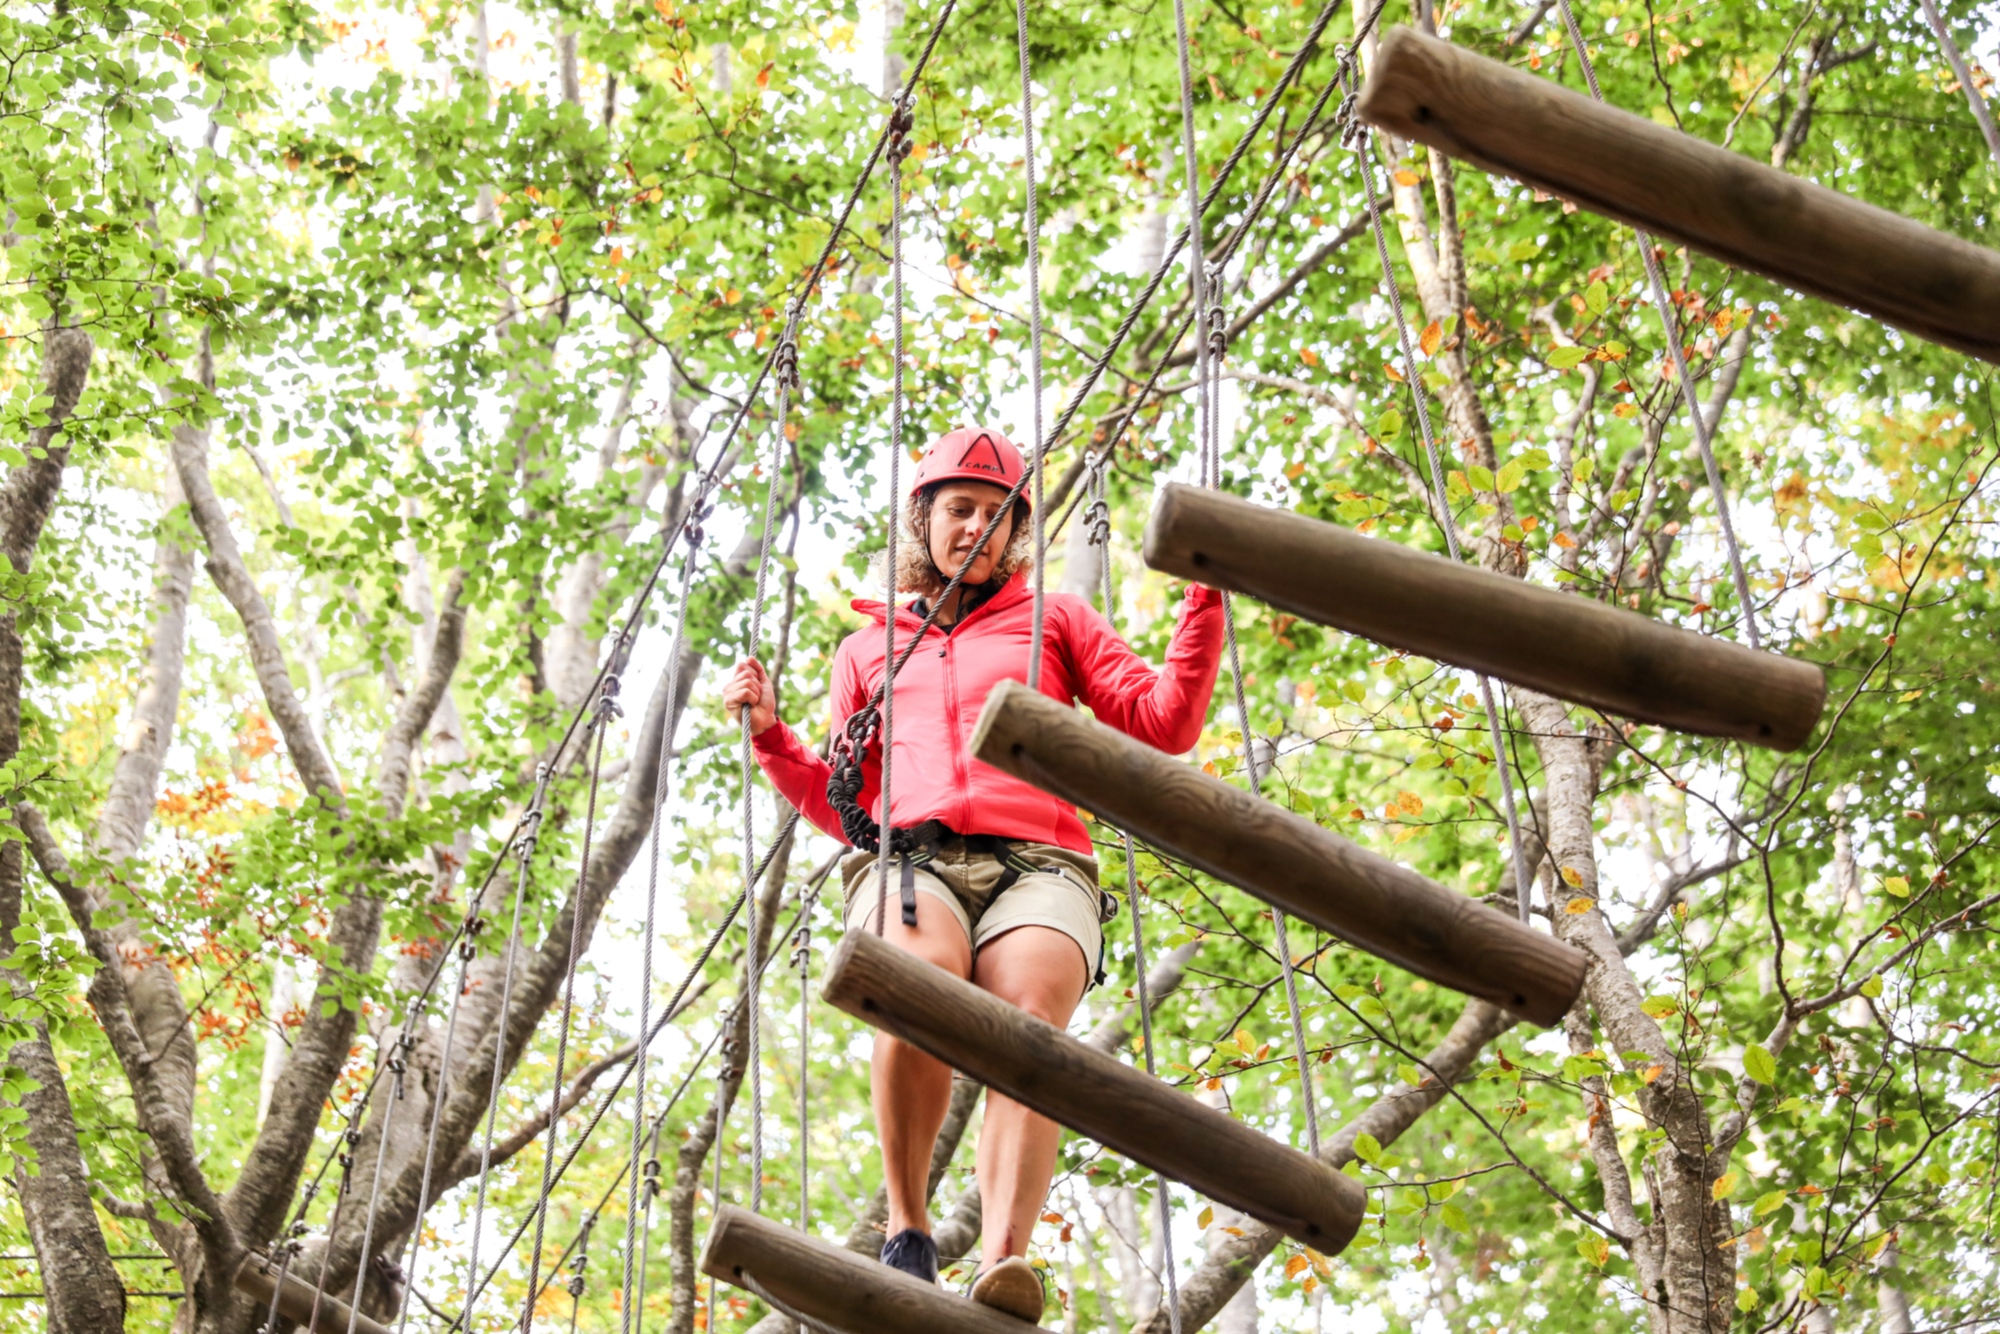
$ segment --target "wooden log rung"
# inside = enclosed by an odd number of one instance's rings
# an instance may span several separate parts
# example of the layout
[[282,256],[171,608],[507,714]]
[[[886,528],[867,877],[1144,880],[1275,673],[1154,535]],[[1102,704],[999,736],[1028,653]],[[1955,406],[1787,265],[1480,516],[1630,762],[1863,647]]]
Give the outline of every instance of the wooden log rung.
[[2000,362],[2000,253],[1744,157],[1407,27],[1385,35],[1358,103],[1357,114],[1372,125],[1681,243],[1727,263],[1859,311],[1923,338],[1992,362]]
[[1165,1084],[971,984],[864,931],[849,931],[831,958],[822,987],[827,1001],[1016,1100],[1136,1161],[1328,1254],[1336,1254],[1351,1241],[1363,1218],[1364,1192],[1354,1179]]
[[718,1209],[699,1262],[703,1273],[756,1294],[757,1287],[800,1314],[847,1334],[1025,1334],[1032,1326],[834,1244],[730,1205]]
[[975,757],[1091,811],[1142,839],[1339,938],[1441,985],[1490,1001],[1539,1024],[1552,1026],[1568,1011],[1582,988],[1586,962],[1580,951],[1361,847],[1288,810],[1183,763],[1016,682],[1004,682],[990,693],[971,742]]
[[1819,666],[1669,625],[1586,597],[1562,593],[1283,510],[1256,505],[1235,497],[1178,484],[1166,486],[1145,532],[1144,560],[1153,568],[1248,595],[1301,617],[1429,658],[1486,673],[1546,694],[1691,733],[1732,738],[1779,750],[1793,750],[1806,742],[1824,709],[1825,677]]
[[388,1327],[364,1314],[355,1315],[348,1304],[327,1294],[318,1294],[315,1319],[315,1285],[296,1274],[284,1272],[282,1290],[278,1282],[280,1267],[262,1252],[251,1252],[238,1267],[233,1281],[236,1289],[252,1297],[257,1305],[257,1327],[262,1328],[264,1313],[269,1310],[273,1291],[279,1292],[277,1310],[280,1316],[318,1334],[374,1334],[390,1334]]

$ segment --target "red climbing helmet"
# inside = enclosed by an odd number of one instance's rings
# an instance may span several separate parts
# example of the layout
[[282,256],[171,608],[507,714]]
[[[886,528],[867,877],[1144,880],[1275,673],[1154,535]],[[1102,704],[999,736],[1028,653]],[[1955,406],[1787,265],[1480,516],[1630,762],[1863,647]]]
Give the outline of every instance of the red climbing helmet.
[[[920,459],[909,492],[912,498],[925,489],[948,481],[965,480],[987,482],[1010,490],[1024,476],[1024,462],[1018,448],[997,429],[981,427],[963,427],[951,431],[935,440]],[[1024,495],[1017,502],[1025,510],[1028,498]]]

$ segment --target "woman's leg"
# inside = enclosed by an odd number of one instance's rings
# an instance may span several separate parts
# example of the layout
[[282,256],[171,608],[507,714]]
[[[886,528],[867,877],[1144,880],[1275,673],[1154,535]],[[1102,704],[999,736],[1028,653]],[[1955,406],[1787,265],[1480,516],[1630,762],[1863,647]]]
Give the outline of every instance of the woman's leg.
[[[986,1268],[1007,1257],[1024,1255],[1051,1183],[1061,1132],[1060,1125],[989,1089],[975,1167],[982,1197],[983,1249],[981,1267]],[[983,943],[971,976],[976,985],[1059,1028],[1066,1026],[1088,983],[1088,970],[1080,947],[1069,935],[1046,926],[1023,925]]]
[[[933,1148],[949,1107],[953,1075],[951,1067],[878,1030],[873,1044],[871,1094],[883,1158],[889,1211],[888,1236],[912,1228],[928,1233],[928,1176]],[[905,926],[892,884],[885,940],[963,979],[971,972],[971,950],[962,927],[947,907],[929,894],[916,894],[918,927]],[[863,892],[873,895],[872,872]]]

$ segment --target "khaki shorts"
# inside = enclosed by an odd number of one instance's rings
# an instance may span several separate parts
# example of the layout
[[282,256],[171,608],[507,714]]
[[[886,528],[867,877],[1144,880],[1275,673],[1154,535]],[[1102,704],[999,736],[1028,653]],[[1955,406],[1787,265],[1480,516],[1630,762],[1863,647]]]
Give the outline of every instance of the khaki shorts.
[[[1088,856],[1057,846],[1021,841],[1012,844],[1016,853],[1044,871],[1022,873],[1007,890],[995,892],[1004,870],[997,857],[969,852],[962,838],[945,839],[935,857],[913,868],[914,891],[943,904],[956,920],[975,954],[989,941],[1019,926],[1042,925],[1063,933],[1077,943],[1093,985],[1102,965],[1102,922],[1116,903],[1098,887],[1096,862]],[[879,890],[876,853],[856,851],[841,861],[845,901],[843,923],[846,928],[874,929]],[[900,920],[902,867],[890,865],[887,904],[892,920]]]

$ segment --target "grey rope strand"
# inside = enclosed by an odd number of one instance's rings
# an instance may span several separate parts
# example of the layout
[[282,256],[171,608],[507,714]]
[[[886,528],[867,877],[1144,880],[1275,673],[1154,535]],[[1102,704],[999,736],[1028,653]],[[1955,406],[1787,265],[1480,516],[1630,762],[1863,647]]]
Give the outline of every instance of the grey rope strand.
[[2000,126],[1996,126],[1993,113],[1974,80],[1973,74],[1951,34],[1949,27],[1933,0],[1920,0],[1923,11],[1955,76],[1970,102],[1976,120],[1996,163],[2000,166]]
[[529,1295],[521,1316],[521,1334],[531,1334],[535,1312],[534,1294],[539,1290],[541,1257],[556,1145],[559,1136],[569,1039],[573,1021],[575,978],[582,948],[583,898],[587,886],[605,744],[610,721],[620,712],[616,702],[619,676],[607,672],[600,686],[594,723],[594,755],[586,803],[586,813],[568,955],[565,971],[562,1016],[559,1026],[541,1180],[535,1217],[534,1237],[529,1254]]
[[[1187,226],[1191,296],[1194,309],[1198,314],[1206,308],[1206,256],[1202,227],[1203,201],[1199,183],[1190,44],[1185,0],[1173,0],[1181,100],[1181,124],[1186,200],[1190,215]],[[1208,485],[1214,420],[1206,389],[1211,371],[1208,346],[1197,323],[1196,367],[1199,445],[1201,481]]]
[[[749,1002],[747,1059],[751,1107],[751,1212],[761,1212],[763,1119],[760,1010],[754,990],[761,976],[759,914],[756,896],[749,885],[756,857],[752,744],[750,708],[740,710],[740,776],[742,791],[743,870],[745,875],[748,975],[752,988]],[[787,321],[778,353],[777,412],[773,430],[755,586],[748,637],[749,652],[755,656],[761,636],[774,532],[773,512],[787,444],[785,435],[792,390],[797,383],[796,329],[801,311],[795,302],[787,312]]]
[[[1757,617],[1720,472],[1713,453],[1711,428],[1697,396],[1681,345],[1681,335],[1650,234],[1644,228],[1634,227],[1652,296],[1663,329],[1670,363],[1691,420],[1691,425],[1715,507],[1742,613],[1744,630],[1752,649],[1762,649]],[[1568,0],[1559,0],[1564,22],[1593,99],[1601,104],[1605,100],[1581,31]]]
[[461,1004],[466,991],[471,962],[476,952],[477,929],[467,931],[457,947],[460,959],[459,975],[440,1050],[437,1085],[433,1098],[416,1214],[419,1225],[413,1228],[405,1280],[398,1306],[396,1334],[404,1334],[409,1316],[410,1297],[415,1288],[422,1250],[421,1220],[430,1205],[437,1137],[449,1086],[451,1060]]
[[810,1233],[810,1176],[809,1109],[811,962],[811,929],[802,919],[795,937],[794,961],[798,967],[800,991],[799,1008],[800,1073],[798,1142],[800,1175],[798,1224],[801,1233]]
[[[734,924],[743,907],[744,895],[741,890],[705,943],[700,955],[686,974],[661,1016],[654,1021],[651,1037],[655,1038],[671,1022],[680,1016],[680,1006],[695,979]],[[628,1062],[606,1092],[580,1134],[575,1139],[555,1173],[554,1181],[559,1184],[577,1160],[623,1090],[634,1068]],[[499,1256],[473,1289],[473,1298],[490,1285],[513,1246],[525,1236],[530,1223],[542,1211],[543,1203],[538,1201],[531,1214],[518,1225]],[[777,849],[796,827],[798,818],[795,812],[788,817],[760,863],[757,878],[761,880],[774,859]],[[621,1164],[613,1185],[622,1183],[625,1165]]]
[[[888,476],[889,507],[885,559],[884,627],[885,639],[885,671],[881,699],[880,828],[882,832],[877,861],[876,935],[885,936],[890,865],[894,854],[892,788],[894,682],[896,671],[897,568],[902,508],[900,473],[904,417],[906,344],[903,239],[902,164],[910,150],[909,133],[914,123],[908,95],[895,108],[888,157],[891,204],[892,343],[892,386]],[[945,600],[942,594],[932,612],[933,618]],[[913,651],[922,631],[909,644]]]
[[[1219,271],[1208,274],[1202,243],[1191,61],[1184,0],[1174,0],[1182,96],[1182,135],[1190,207],[1191,265],[1194,275],[1193,301],[1196,314],[1196,370],[1201,484],[1219,490],[1221,475],[1218,362],[1226,329],[1219,306],[1210,310],[1206,289],[1212,283],[1219,292]],[[1318,1117],[1304,1030],[1283,912],[1273,907],[1272,914],[1301,1083],[1310,1151],[1317,1158],[1320,1148]],[[1234,697],[1251,792],[1261,797],[1261,781],[1244,688],[1232,598],[1225,591],[1221,596]]]
[[[1016,0],[1017,38],[1024,144],[1024,171],[1026,191],[1026,259],[1028,271],[1030,343],[1029,362],[1033,435],[1033,458],[1039,462],[1043,448],[1043,341],[1040,275],[1040,237],[1032,86],[1026,0]],[[1044,472],[1038,465],[1034,473],[1034,497],[1031,509],[1034,548],[1032,628],[1026,684],[1030,690],[1040,690],[1045,629],[1045,573],[1047,535],[1045,509]]]
[[528,811],[523,818],[525,830],[516,847],[519,869],[503,968],[500,1006],[495,1020],[494,1045],[486,1123],[484,1128],[468,1258],[468,1298],[455,1328],[461,1326],[470,1334],[476,1301],[483,1285],[475,1285],[479,1270],[479,1246],[490,1176],[491,1158],[502,1080],[516,956],[519,947],[522,907],[529,885],[533,854],[536,846],[551,769],[545,762],[539,766],[537,785]]
[[[1437,516],[1451,559],[1456,562],[1462,558],[1430,416],[1388,245],[1375,186],[1372,131],[1362,131],[1353,138],[1355,156],[1363,177],[1371,225],[1405,368],[1405,380],[1413,402],[1427,459]],[[1477,675],[1502,790],[1502,805],[1508,830],[1517,889],[1517,916],[1524,925],[1530,920],[1532,894],[1501,718],[1489,677],[1483,672]]]
[[[640,1209],[640,1184],[639,1157],[644,1117],[657,901],[664,811],[669,794],[673,752],[673,727],[663,725],[656,767],[655,792],[652,806],[648,872],[642,945],[642,963],[638,1021],[639,1045],[634,1057],[635,1069],[632,1111],[633,1127],[629,1158],[632,1187],[628,1202],[621,1281],[621,1333],[631,1334],[634,1307],[635,1267],[634,1257],[635,1227]],[[700,527],[689,528],[690,547],[683,557],[683,574],[672,635],[667,651],[665,696],[670,719],[680,687],[680,659],[686,636],[687,616],[701,539]]]
[[[1049,433],[1044,455],[1059,442],[1164,282],[1166,276],[1189,238],[1185,227],[1177,233],[1141,291],[1125,311],[1106,346],[1070,396]],[[1204,208],[1217,198],[1274,113],[1280,95],[1291,85],[1316,49],[1324,30],[1341,7],[1341,0],[1327,0],[1274,88],[1260,104],[1252,123],[1225,161],[1203,201]],[[961,587],[965,572],[989,543],[1000,515],[1008,514],[1030,480],[1026,473],[1010,490],[993,522],[987,525],[898,658],[888,668],[887,679],[891,681],[920,645],[923,637],[935,623],[940,605]],[[1340,69],[1329,89],[1352,70],[1354,55],[1351,49],[1341,52]],[[1372,30],[1382,10],[1376,7],[1356,32],[1356,42]],[[880,709],[885,686],[878,686],[863,709]],[[1278,179],[1275,173],[1268,177],[1259,198],[1266,198]],[[1029,460],[1029,469],[1040,468],[1042,459]],[[1288,161],[1291,149],[1281,155]]]
[[393,1049],[388,1064],[392,1074],[392,1084],[388,1093],[389,1101],[384,1111],[374,1172],[371,1179],[370,1200],[364,1224],[363,1237],[355,1271],[354,1288],[346,1334],[356,1334],[366,1285],[368,1261],[371,1253],[387,1150],[394,1123],[394,1109],[404,1098],[404,1078],[410,1041],[407,1028]]
[[[1149,1075],[1157,1078],[1143,921],[1133,839],[1128,831],[1120,829],[1126,871],[1128,908],[1132,918],[1136,981],[1135,996],[1141,1020],[1144,1067]],[[1171,1233],[1171,1206],[1166,1179],[1156,1171],[1155,1182],[1158,1234],[1162,1243],[1162,1267],[1171,1334],[1181,1334],[1177,1268]],[[1109,521],[1103,470],[1108,455],[1099,457],[1092,471],[1090,486],[1093,496],[1090,542],[1104,546],[1101,568],[1104,614],[1109,621],[1115,610],[1110,562]]]

